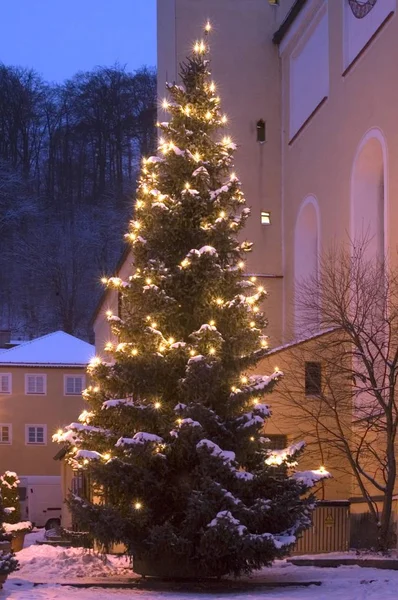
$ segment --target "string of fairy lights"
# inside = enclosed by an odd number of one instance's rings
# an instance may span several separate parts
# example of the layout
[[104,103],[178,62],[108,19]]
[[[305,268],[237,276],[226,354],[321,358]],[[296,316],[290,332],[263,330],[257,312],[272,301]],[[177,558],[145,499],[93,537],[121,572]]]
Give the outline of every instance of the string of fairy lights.
[[[140,241],[140,230],[142,229],[141,212],[149,206],[151,197],[159,203],[169,198],[157,190],[158,177],[157,170],[158,163],[163,159],[151,158],[142,158],[141,179],[139,183],[139,191],[146,200],[139,198],[136,202],[136,217],[131,223],[132,230],[124,236],[133,244]],[[215,82],[211,81],[205,88],[212,102],[213,110],[202,111],[191,104],[180,106],[172,103],[166,98],[162,101],[161,106],[165,112],[181,111],[185,116],[204,121],[209,124],[225,126],[228,122],[227,114],[219,114],[220,97],[216,95],[217,87]],[[128,288],[131,281],[142,279],[143,286],[157,286],[154,277],[145,276],[138,267],[134,274],[129,277],[129,282],[124,281],[119,277],[102,277],[100,282],[108,288],[118,291],[123,288]],[[145,316],[146,325],[158,334],[159,341],[157,349],[162,356],[179,346],[174,336],[164,336],[152,315]],[[117,343],[110,340],[104,346],[105,353],[120,354],[133,358],[139,357],[141,353],[138,344],[122,342]],[[250,330],[256,330],[255,316],[260,310],[258,305],[266,295],[263,285],[257,285],[255,294],[244,297],[248,312],[252,312],[254,317],[249,323]],[[181,152],[173,140],[159,137],[158,151],[164,156],[172,152]],[[94,374],[95,370],[104,363],[101,357],[95,355],[90,361],[87,369],[89,374]],[[206,41],[202,39],[195,42],[193,52],[199,55],[207,54],[208,48]],[[230,135],[226,135],[218,143],[223,150],[234,150],[236,147]],[[217,296],[212,300],[218,311],[230,306],[225,298]],[[86,398],[101,392],[100,386],[87,386],[82,395]],[[110,308],[106,312],[107,321],[115,326],[121,319]],[[79,417],[79,421],[88,427],[92,415],[89,411],[84,410]],[[201,163],[202,157],[198,150],[193,152],[185,151],[194,163]],[[185,270],[192,266],[192,259],[187,256],[180,262],[179,267]],[[112,451],[97,453],[99,458],[106,462],[112,460]],[[208,357],[215,357],[217,349],[213,343],[208,343],[207,351]],[[246,386],[250,392],[250,378],[243,374],[240,378],[240,386]],[[187,354],[192,358],[198,355],[198,350],[185,343]],[[283,463],[280,452],[277,456],[272,454],[268,458],[274,465]],[[268,349],[268,337],[260,334],[259,338],[261,349]],[[244,393],[246,387],[231,386],[231,395]],[[217,219],[227,221],[229,217],[225,210],[220,210]],[[156,411],[162,410],[162,403],[157,400],[150,405]],[[235,172],[231,172],[228,185],[233,185],[238,179]],[[245,262],[240,259],[235,267],[244,274]],[[132,504],[137,511],[144,507],[140,498]],[[55,441],[61,441],[65,431],[60,429],[54,437]],[[212,26],[208,20],[204,28],[205,36],[211,32]],[[252,406],[260,406],[261,398],[256,397],[251,399]],[[217,320],[211,319],[207,325],[215,330]],[[251,286],[256,286],[256,277],[252,275],[249,279]],[[156,444],[155,452],[161,452],[165,444]],[[79,453],[78,447],[74,445],[71,449],[72,456]],[[191,190],[191,183],[187,181],[184,186],[186,193]],[[175,420],[177,426],[181,427],[184,421],[180,417]],[[230,227],[235,228],[239,223],[235,220],[231,220]],[[274,377],[281,375],[279,368],[275,366]],[[157,123],[158,127],[167,128],[168,123]],[[211,223],[202,223],[203,229],[209,228]],[[83,459],[83,465],[87,465],[90,461],[87,457]],[[241,249],[245,251],[246,246],[242,244]],[[251,435],[250,440],[254,441],[255,437]],[[76,460],[78,469],[80,465]]]

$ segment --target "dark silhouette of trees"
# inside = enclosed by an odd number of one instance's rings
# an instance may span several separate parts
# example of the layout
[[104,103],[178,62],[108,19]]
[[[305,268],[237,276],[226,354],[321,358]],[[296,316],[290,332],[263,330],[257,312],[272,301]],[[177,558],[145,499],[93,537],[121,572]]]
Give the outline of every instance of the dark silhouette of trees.
[[[111,272],[123,248],[123,233],[127,219],[132,214],[135,183],[141,156],[152,152],[155,144],[156,78],[153,70],[144,68],[132,74],[118,64],[112,67],[100,67],[85,73],[79,73],[61,85],[49,85],[33,70],[0,65],[0,328],[7,328],[22,336],[36,336],[58,328],[88,338],[90,317],[101,292],[98,282],[102,274]],[[93,294],[83,293],[83,282],[92,287]]]

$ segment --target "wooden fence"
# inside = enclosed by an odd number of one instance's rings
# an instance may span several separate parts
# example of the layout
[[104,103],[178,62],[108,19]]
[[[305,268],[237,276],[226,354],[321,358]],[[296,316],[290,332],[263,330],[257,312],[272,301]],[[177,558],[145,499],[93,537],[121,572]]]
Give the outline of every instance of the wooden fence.
[[293,550],[293,554],[297,555],[302,554],[312,554],[345,551],[349,549],[350,539],[350,505],[349,501],[320,501],[313,513],[312,518],[312,527],[304,532]]

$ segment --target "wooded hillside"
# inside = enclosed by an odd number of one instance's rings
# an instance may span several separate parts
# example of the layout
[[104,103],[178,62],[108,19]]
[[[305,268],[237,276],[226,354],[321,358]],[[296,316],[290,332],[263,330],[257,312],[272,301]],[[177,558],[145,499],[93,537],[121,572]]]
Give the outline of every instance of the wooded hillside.
[[133,208],[135,183],[141,156],[153,152],[155,142],[156,76],[153,70],[144,68],[131,74],[117,64],[111,68],[100,67],[86,73],[79,73],[61,85],[47,84],[35,71],[0,65],[0,329],[11,329],[14,336],[34,337],[58,329],[86,338],[90,336],[89,320],[102,291],[99,281],[102,275],[111,273],[123,250],[123,235]]

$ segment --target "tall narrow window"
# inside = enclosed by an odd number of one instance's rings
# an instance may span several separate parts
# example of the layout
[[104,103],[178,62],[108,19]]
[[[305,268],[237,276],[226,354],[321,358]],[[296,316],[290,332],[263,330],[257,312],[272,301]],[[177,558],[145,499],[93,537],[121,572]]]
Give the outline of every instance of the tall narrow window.
[[264,120],[260,119],[257,123],[256,127],[257,135],[257,142],[261,143],[265,143],[266,141],[266,124]]
[[11,383],[12,379],[11,374],[6,374],[2,373],[1,375],[0,373],[0,393],[3,394],[10,394],[11,392]]
[[12,430],[11,424],[6,424],[0,423],[0,444],[11,444],[12,439],[11,432],[11,428]]
[[317,362],[305,362],[305,396],[321,396],[322,387],[322,376],[321,363]]

